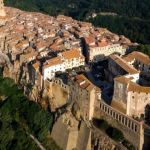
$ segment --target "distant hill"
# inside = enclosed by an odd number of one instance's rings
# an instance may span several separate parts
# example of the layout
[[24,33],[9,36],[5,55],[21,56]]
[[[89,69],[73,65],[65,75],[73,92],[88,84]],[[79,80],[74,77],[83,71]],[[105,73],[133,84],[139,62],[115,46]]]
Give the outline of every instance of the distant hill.
[[125,35],[134,41],[144,44],[150,44],[150,0],[5,0],[5,4],[8,6],[11,6],[19,8],[24,10],[31,11],[37,11],[45,13],[51,15],[56,16],[54,15],[62,14],[73,17],[75,19],[81,20],[88,21],[92,22],[94,25],[99,26],[106,27],[113,32],[120,34],[124,34]]

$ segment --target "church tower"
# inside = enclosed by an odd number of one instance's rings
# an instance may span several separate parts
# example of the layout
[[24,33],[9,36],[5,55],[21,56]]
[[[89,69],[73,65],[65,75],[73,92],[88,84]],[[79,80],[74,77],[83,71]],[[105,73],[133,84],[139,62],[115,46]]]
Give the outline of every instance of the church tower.
[[0,15],[1,17],[6,16],[6,13],[5,13],[3,0],[0,0]]

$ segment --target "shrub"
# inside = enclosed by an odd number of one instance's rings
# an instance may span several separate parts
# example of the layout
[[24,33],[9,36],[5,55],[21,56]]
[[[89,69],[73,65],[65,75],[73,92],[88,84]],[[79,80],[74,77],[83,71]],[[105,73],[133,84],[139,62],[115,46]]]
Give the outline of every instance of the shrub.
[[106,132],[108,135],[109,136],[113,139],[117,141],[122,141],[124,138],[123,133],[119,130],[115,128],[111,127],[109,127],[106,131]]
[[106,131],[109,127],[108,123],[104,120],[102,119],[93,119],[94,124],[99,128],[104,131]]
[[3,70],[1,66],[0,68],[0,76],[1,78],[3,74]]
[[127,148],[129,149],[127,150],[135,150],[134,146],[132,145],[131,144],[129,141],[125,140],[123,140],[122,144]]

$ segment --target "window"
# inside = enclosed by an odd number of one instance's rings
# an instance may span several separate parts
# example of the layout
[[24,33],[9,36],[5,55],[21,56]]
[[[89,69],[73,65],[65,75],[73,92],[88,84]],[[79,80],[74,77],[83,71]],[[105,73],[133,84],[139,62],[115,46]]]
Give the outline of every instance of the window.
[[103,111],[104,109],[104,104],[102,107]]
[[118,121],[118,114],[116,114],[116,118]]
[[121,116],[119,114],[119,121],[121,121]]
[[134,129],[134,125],[132,121],[131,123],[131,129],[133,130]]
[[125,124],[127,127],[127,118],[125,118]]
[[134,131],[137,132],[137,125],[135,125],[135,127]]

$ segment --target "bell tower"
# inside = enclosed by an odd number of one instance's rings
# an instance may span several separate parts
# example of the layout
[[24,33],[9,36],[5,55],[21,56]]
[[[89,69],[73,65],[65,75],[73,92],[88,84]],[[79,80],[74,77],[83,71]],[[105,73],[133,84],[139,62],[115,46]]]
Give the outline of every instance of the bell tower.
[[0,0],[0,15],[1,17],[6,16],[6,13],[5,13],[3,0]]

